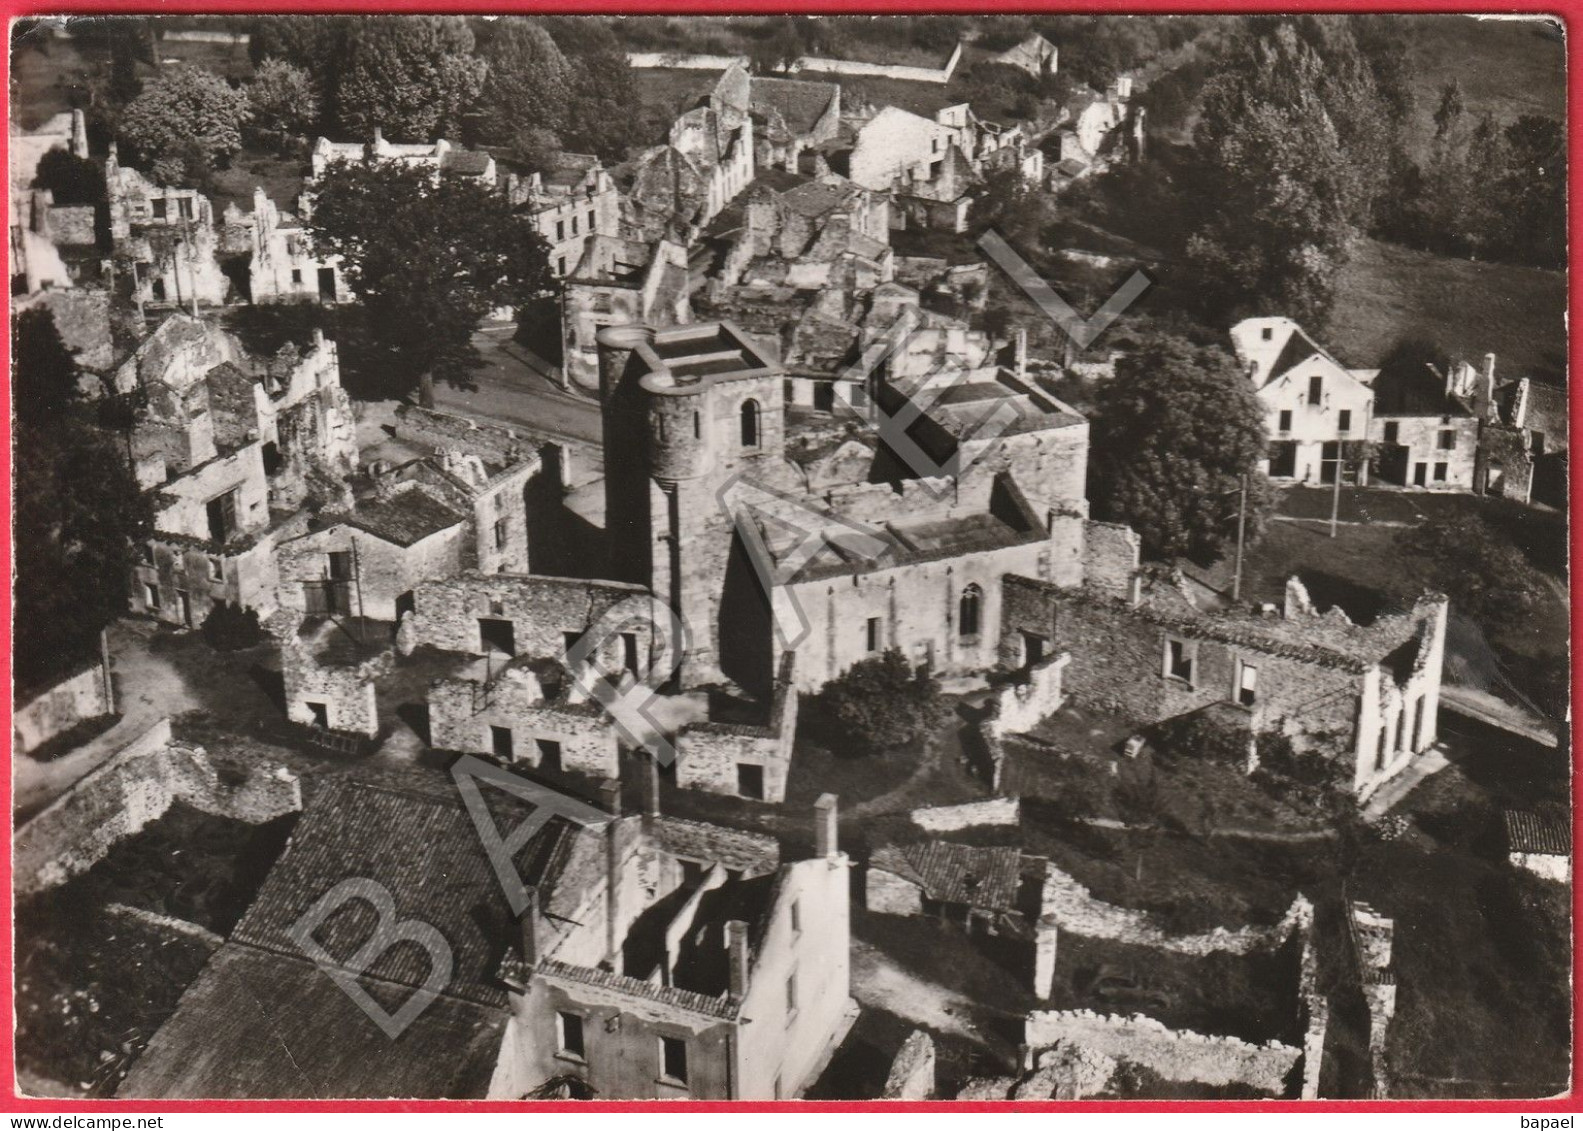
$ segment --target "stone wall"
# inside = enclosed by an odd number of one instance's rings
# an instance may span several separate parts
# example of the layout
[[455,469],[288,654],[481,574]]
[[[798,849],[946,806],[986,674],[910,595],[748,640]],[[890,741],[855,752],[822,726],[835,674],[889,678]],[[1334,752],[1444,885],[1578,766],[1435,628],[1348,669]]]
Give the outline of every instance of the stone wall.
[[746,56],[699,54],[677,52],[628,52],[627,57],[629,65],[636,69],[666,69],[724,71],[735,64],[747,69],[751,69],[751,60]]
[[895,1058],[880,1097],[887,1100],[921,1100],[934,1098],[936,1087],[936,1060],[934,1042],[925,1030],[915,1030],[907,1037]]
[[1112,905],[1094,897],[1085,886],[1052,864],[1047,868],[1042,898],[1043,912],[1059,930],[1090,938],[1107,939],[1131,945],[1150,946],[1190,955],[1205,955],[1218,952],[1241,954],[1277,948],[1289,938],[1294,930],[1306,930],[1312,919],[1312,905],[1300,894],[1279,922],[1270,926],[1245,926],[1231,931],[1221,926],[1202,934],[1174,935],[1159,927],[1147,912]]
[[293,638],[283,643],[281,657],[287,715],[293,722],[312,726],[318,719],[313,704],[323,707],[327,729],[374,738],[379,734],[379,726],[375,681],[389,671],[394,659],[392,651],[387,650],[361,663],[351,664],[320,663],[308,648]]
[[18,897],[48,890],[91,868],[119,842],[162,816],[176,799],[209,814],[259,824],[302,809],[300,782],[283,767],[251,766],[221,775],[202,747],[173,741],[168,719],[138,736],[16,832],[14,846],[14,886]]
[[1159,1021],[1140,1015],[1124,1016],[1079,1010],[1071,1011],[1035,1011],[1026,1018],[1025,1045],[1028,1051],[1025,1069],[1033,1069],[1035,1051],[1068,1044],[1148,1068],[1168,1081],[1223,1086],[1241,1084],[1279,1098],[1287,1093],[1287,1079],[1302,1053],[1299,1049],[1272,1040],[1258,1046],[1232,1037],[1208,1036],[1184,1030],[1172,1030]]
[[619,777],[619,736],[605,712],[596,704],[545,700],[539,682],[525,666],[512,665],[487,682],[474,679],[435,680],[429,690],[430,745],[438,749],[497,756],[497,740],[509,745],[509,759],[537,767],[545,761],[546,743],[558,744],[561,768],[604,778]]
[[795,652],[784,655],[772,694],[768,718],[763,726],[705,722],[690,724],[677,735],[676,781],[678,786],[740,796],[738,768],[745,765],[762,768],[763,800],[778,803],[784,801],[799,708],[799,694],[794,679]]
[[984,800],[952,805],[926,807],[912,810],[910,820],[919,827],[932,832],[953,831],[969,827],[993,825],[997,826],[1016,825],[1020,822],[1020,803],[1017,797],[995,797]]
[[1129,526],[1088,520],[1085,524],[1084,559],[1084,579],[1086,584],[1102,592],[1115,596],[1125,595],[1133,575],[1139,566],[1141,545],[1137,535]]
[[870,911],[896,915],[918,915],[922,913],[923,892],[918,884],[886,870],[870,867],[865,870],[865,904]]
[[[612,582],[504,574],[486,575],[471,572],[452,579],[426,581],[415,588],[415,643],[453,652],[483,652],[479,620],[505,621],[511,623],[516,655],[556,659],[566,652],[569,636],[581,635],[599,621],[602,615],[629,598],[647,596],[642,586]],[[634,624],[630,630],[638,638],[639,657],[652,656],[652,634],[648,624]],[[621,643],[617,638],[599,655],[619,666]]]
[[13,716],[13,742],[15,752],[28,753],[53,738],[90,719],[113,713],[114,707],[109,675],[101,659],[59,682],[41,694],[15,709]]
[[1005,684],[998,690],[990,704],[985,726],[998,738],[1010,733],[1025,733],[1034,729],[1040,722],[1059,711],[1066,701],[1063,691],[1063,673],[1071,659],[1070,654],[1063,652],[1040,661],[1027,670],[1025,679]]
[[786,73],[791,76],[805,71],[827,74],[836,74],[854,77],[877,77],[944,85],[949,82],[962,57],[962,44],[958,43],[942,67],[938,69],[912,66],[879,64],[811,56],[804,56],[797,59],[788,67]]

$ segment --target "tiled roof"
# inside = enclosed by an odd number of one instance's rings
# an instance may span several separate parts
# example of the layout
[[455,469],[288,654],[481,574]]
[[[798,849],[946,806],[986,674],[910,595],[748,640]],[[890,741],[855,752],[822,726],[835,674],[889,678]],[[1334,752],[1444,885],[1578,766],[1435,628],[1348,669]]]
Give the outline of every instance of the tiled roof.
[[344,522],[397,546],[408,547],[434,534],[464,521],[464,516],[437,500],[421,489],[407,489],[387,499],[361,500],[353,511],[328,516],[334,521]]
[[1380,416],[1471,416],[1469,408],[1447,394],[1444,381],[1424,364],[1400,366],[1388,366],[1381,370],[1372,387],[1375,394],[1375,415]]
[[[471,819],[461,801],[348,781],[334,781],[323,786],[295,828],[289,849],[276,864],[233,936],[234,941],[293,957],[302,953],[287,932],[324,894],[346,879],[369,879],[389,891],[399,918],[428,922],[445,937],[453,952],[453,971],[443,995],[493,1006],[505,1004],[505,992],[495,976],[503,954],[518,941],[519,929]],[[551,893],[580,834],[557,817],[529,841],[514,859],[523,882]],[[314,936],[334,956],[350,955],[374,932],[374,910],[355,901],[330,916]],[[422,987],[429,973],[428,953],[415,945],[387,950],[365,972],[368,979],[412,987]],[[503,837],[529,815],[531,807],[496,788],[480,787]]]
[[831,103],[839,95],[840,87],[832,83],[785,79],[754,77],[751,82],[751,109],[754,114],[766,116],[777,113],[790,131],[797,135],[809,134]]
[[1571,850],[1571,831],[1565,819],[1558,815],[1525,810],[1504,810],[1503,818],[1509,849],[1513,852],[1559,855],[1569,855]]
[[729,1020],[736,1016],[740,1003],[726,995],[715,997],[670,986],[659,985],[599,968],[577,966],[547,958],[538,965],[538,973],[547,978],[556,978],[586,985],[603,987],[620,993],[670,1005],[709,1017]]
[[[352,998],[309,961],[232,942],[222,946],[182,998],[175,1014],[158,1030],[117,1092],[119,1097],[263,1099],[402,1098],[485,1098],[510,1015],[503,1006],[487,1006],[446,996],[434,1000],[392,1041]],[[394,1013],[411,997],[410,989],[361,978],[359,985],[388,1012]]]
[[884,846],[873,852],[870,867],[894,872],[918,883],[929,899],[987,910],[1012,910],[1015,905],[1020,876],[1021,852],[1015,847],[975,847],[936,840],[897,846]]

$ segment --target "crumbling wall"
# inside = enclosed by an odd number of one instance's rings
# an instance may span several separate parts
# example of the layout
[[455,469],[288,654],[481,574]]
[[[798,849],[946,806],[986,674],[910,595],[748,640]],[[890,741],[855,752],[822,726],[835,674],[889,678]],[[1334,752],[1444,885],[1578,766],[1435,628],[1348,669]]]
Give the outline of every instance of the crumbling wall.
[[176,799],[209,814],[258,824],[302,809],[300,782],[283,767],[252,766],[217,769],[202,747],[173,741],[168,720],[163,720],[133,740],[16,832],[14,855],[15,888],[18,897],[50,889],[91,868],[120,841],[162,816]]
[[936,1059],[934,1043],[926,1031],[915,1029],[907,1038],[894,1059],[880,1098],[890,1100],[921,1100],[934,1098],[936,1087]]
[[917,883],[880,868],[870,866],[865,872],[865,904],[870,911],[898,915],[918,915],[922,913],[923,890]]
[[[511,622],[516,655],[555,658],[564,655],[570,636],[580,636],[610,610],[629,598],[646,599],[647,591],[642,586],[613,582],[516,575],[486,575],[470,572],[454,578],[424,582],[415,589],[416,643],[448,651],[483,652],[479,623],[481,619]],[[624,629],[637,636],[640,659],[652,656],[652,625],[636,622]],[[615,636],[598,655],[617,671],[623,662],[621,640]]]
[[759,766],[763,771],[763,800],[778,803],[785,799],[800,698],[794,679],[795,652],[784,654],[771,699],[768,719],[764,726],[703,722],[686,726],[677,736],[676,778],[678,786],[734,795],[739,791],[737,767],[743,765]]
[[1141,1015],[1123,1016],[1076,1009],[1072,1011],[1033,1011],[1026,1020],[1025,1045],[1028,1051],[1025,1069],[1033,1069],[1035,1051],[1068,1045],[1144,1066],[1169,1081],[1222,1086],[1241,1084],[1276,1097],[1285,1095],[1287,1078],[1301,1054],[1300,1050],[1273,1040],[1257,1045],[1231,1037],[1208,1036],[1185,1030],[1172,1030],[1159,1021]]
[[109,677],[102,660],[97,660],[14,710],[13,718],[13,743],[15,752],[27,753],[82,722],[114,712]]
[[952,805],[925,807],[913,810],[910,815],[911,822],[930,831],[953,831],[976,826],[994,825],[998,826],[1017,825],[1020,820],[1020,803],[1017,797],[995,797],[984,800]]
[[388,672],[394,661],[393,653],[388,649],[370,659],[354,664],[322,664],[294,636],[283,643],[281,657],[287,715],[295,723],[314,726],[318,718],[310,704],[323,705],[328,730],[377,737],[379,728],[375,681]]
[[1065,652],[1047,657],[1027,670],[1025,679],[1005,684],[997,692],[990,705],[986,726],[997,736],[1031,731],[1042,721],[1060,710],[1066,701],[1063,691],[1063,672],[1072,658]]
[[596,703],[573,704],[564,700],[546,701],[536,678],[523,667],[514,667],[500,673],[487,683],[469,679],[435,680],[429,690],[430,745],[438,749],[497,756],[496,727],[505,729],[510,759],[538,767],[545,761],[545,743],[559,744],[560,768],[606,778],[619,776],[619,740],[609,717]]
[[1085,524],[1084,580],[1089,586],[1113,596],[1125,596],[1132,577],[1139,565],[1141,542],[1130,526],[1088,520]]
[[1300,894],[1279,922],[1269,926],[1246,926],[1232,930],[1220,926],[1202,934],[1174,935],[1157,925],[1147,912],[1112,905],[1094,897],[1084,885],[1052,864],[1047,868],[1042,897],[1042,910],[1060,930],[1090,938],[1107,939],[1132,945],[1150,946],[1190,955],[1204,955],[1220,952],[1238,954],[1274,949],[1286,941],[1294,930],[1305,929],[1312,921],[1312,904]]

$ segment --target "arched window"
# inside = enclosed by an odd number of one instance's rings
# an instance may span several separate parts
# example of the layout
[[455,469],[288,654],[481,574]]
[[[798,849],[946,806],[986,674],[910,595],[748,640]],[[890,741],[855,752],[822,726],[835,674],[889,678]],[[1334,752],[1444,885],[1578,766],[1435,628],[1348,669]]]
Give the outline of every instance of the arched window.
[[975,584],[970,584],[963,591],[959,604],[959,615],[958,619],[959,635],[963,637],[979,636],[981,620],[981,606],[982,590]]
[[757,400],[749,399],[742,403],[740,411],[741,443],[743,447],[758,447],[760,440],[760,409]]

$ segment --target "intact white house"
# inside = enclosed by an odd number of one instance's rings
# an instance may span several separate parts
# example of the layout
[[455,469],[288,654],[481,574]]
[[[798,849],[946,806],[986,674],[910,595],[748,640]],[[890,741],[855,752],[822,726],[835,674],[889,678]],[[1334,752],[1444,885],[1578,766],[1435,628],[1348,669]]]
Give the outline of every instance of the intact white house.
[[[1344,451],[1341,444],[1367,440],[1374,406],[1373,382],[1378,370],[1349,370],[1309,337],[1292,319],[1281,317],[1246,318],[1231,329],[1234,351],[1265,405],[1271,445],[1263,468],[1271,478],[1296,482],[1332,483]],[[1367,481],[1367,463],[1350,455],[1344,479],[1355,475],[1360,484]]]

